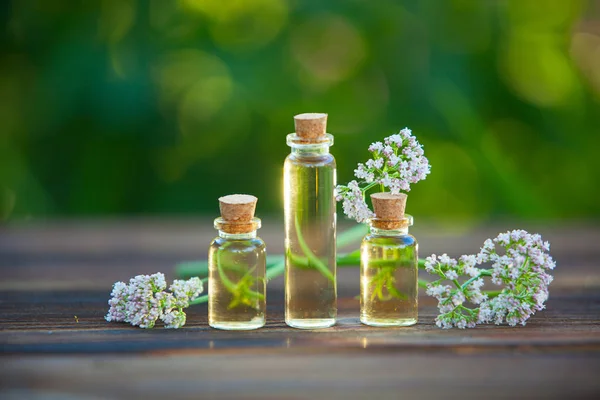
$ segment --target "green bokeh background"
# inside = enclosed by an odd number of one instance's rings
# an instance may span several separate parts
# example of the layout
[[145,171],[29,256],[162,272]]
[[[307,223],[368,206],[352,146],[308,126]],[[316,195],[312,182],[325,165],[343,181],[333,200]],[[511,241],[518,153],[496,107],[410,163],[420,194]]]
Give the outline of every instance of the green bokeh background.
[[216,215],[218,196],[238,192],[258,195],[260,216],[282,213],[282,163],[289,151],[284,136],[293,130],[293,115],[303,112],[329,112],[329,131],[334,134],[339,183],[350,180],[356,163],[368,158],[367,145],[408,125],[424,146],[433,168],[429,179],[414,186],[409,198],[409,212],[423,217],[480,220],[506,217],[544,219],[600,217],[600,5],[598,1],[558,0],[291,1],[285,0],[17,0],[2,2],[2,52],[0,62],[0,219],[143,215]]

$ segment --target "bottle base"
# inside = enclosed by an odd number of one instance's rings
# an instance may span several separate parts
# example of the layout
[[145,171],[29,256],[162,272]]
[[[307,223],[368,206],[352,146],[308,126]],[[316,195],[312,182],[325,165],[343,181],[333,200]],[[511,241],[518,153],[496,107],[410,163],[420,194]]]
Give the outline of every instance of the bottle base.
[[362,324],[377,327],[398,327],[415,325],[417,322],[417,318],[369,318],[361,316],[360,320]]
[[286,319],[286,324],[291,327],[301,329],[318,329],[327,328],[333,326],[336,322],[336,318],[316,318],[312,319]]
[[265,325],[265,321],[263,320],[261,321],[236,321],[232,322],[228,321],[210,322],[209,321],[209,325],[213,328],[223,330],[252,330],[260,328]]

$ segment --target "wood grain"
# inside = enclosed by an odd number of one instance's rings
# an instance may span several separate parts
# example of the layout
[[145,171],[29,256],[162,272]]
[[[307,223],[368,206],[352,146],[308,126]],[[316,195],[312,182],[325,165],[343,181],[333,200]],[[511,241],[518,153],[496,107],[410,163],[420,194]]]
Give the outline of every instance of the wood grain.
[[[189,308],[187,326],[179,330],[144,330],[104,320],[111,283],[141,273],[163,271],[171,276],[177,260],[203,258],[214,231],[198,229],[198,221],[119,221],[98,223],[82,222],[0,227],[0,357],[0,398],[72,397],[77,398],[159,397],[180,398],[427,398],[431,397],[492,398],[596,398],[600,391],[600,281],[597,266],[600,230],[592,226],[547,226],[536,229],[553,243],[553,255],[559,261],[546,310],[535,315],[524,328],[484,326],[469,330],[440,330],[432,323],[437,312],[434,300],[421,295],[419,325],[406,328],[374,328],[361,325],[358,320],[358,271],[354,268],[339,270],[339,322],[334,328],[320,331],[301,331],[288,328],[283,322],[283,283],[281,277],[270,283],[268,291],[268,323],[264,329],[246,332],[222,332],[208,328],[206,304]],[[474,252],[484,239],[503,229],[502,225],[465,230],[457,237],[436,227],[424,227],[418,236],[423,254],[451,249],[450,254]],[[278,225],[266,223],[262,233],[268,244],[277,249],[280,232]]]

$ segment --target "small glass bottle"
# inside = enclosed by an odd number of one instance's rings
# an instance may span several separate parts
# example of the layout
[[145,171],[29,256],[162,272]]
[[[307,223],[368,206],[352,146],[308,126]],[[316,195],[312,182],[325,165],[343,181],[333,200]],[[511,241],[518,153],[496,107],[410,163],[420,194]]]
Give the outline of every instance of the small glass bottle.
[[360,319],[363,324],[374,326],[408,326],[416,323],[418,316],[418,244],[415,238],[408,233],[408,229],[412,224],[413,220],[412,216],[404,214],[407,195],[403,194],[393,195],[389,193],[376,193],[371,196],[376,216],[370,222],[370,232],[363,240],[361,246],[361,274]]
[[219,198],[221,217],[216,219],[214,225],[220,234],[210,245],[208,258],[209,264],[209,280],[208,303],[209,325],[214,328],[228,330],[247,330],[260,328],[265,325],[266,315],[266,245],[256,234],[261,225],[260,219],[254,217],[257,198],[249,195],[230,195]]
[[287,143],[291,148],[291,154],[286,158],[284,166],[285,240],[285,321],[291,327],[307,329],[326,328],[335,324],[337,315],[336,259],[336,204],[334,196],[334,189],[336,185],[336,166],[334,157],[329,153],[329,148],[333,143],[333,136],[326,133],[327,114],[300,114],[295,117],[295,133],[287,135]]

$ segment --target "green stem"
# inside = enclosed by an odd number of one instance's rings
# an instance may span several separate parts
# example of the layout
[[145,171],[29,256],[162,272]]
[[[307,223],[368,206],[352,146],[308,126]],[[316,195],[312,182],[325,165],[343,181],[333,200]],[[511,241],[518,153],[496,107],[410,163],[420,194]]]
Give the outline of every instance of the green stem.
[[359,224],[337,235],[337,247],[341,248],[356,242],[360,242],[367,233],[369,228],[367,224]]
[[327,278],[333,282],[335,282],[335,278],[329,269],[312,251],[305,241],[303,237],[298,219],[298,216],[296,216],[295,223],[295,227],[298,243],[303,252],[307,258],[311,266],[313,266]]
[[342,266],[355,266],[360,264],[360,249],[357,250],[351,253],[338,255],[337,258],[336,262],[338,267]]
[[495,297],[496,297],[502,293],[502,290],[491,290],[487,291],[481,291],[489,296],[487,297],[491,299]]
[[373,182],[371,183],[362,189],[360,190],[364,193],[363,194],[367,192],[368,190],[377,185],[377,182]]
[[266,270],[266,277],[267,281],[276,277],[284,273],[285,269],[285,261],[282,261],[272,266]]
[[289,261],[296,267],[297,267],[305,269],[310,269],[312,268],[308,259],[308,258],[294,254],[289,248],[286,254]]
[[492,271],[490,270],[480,270],[479,274],[471,278],[461,285],[461,289],[465,289],[468,285],[477,279],[483,276],[490,276],[492,275]]
[[223,269],[221,261],[221,252],[227,247],[229,243],[225,243],[222,248],[217,251],[217,256],[216,254],[217,262],[217,270],[220,278],[227,290],[231,293],[235,293],[236,289],[236,285],[229,279]]
[[[208,271],[208,261],[187,261],[178,264],[175,269],[176,275],[180,278],[201,277],[203,282],[207,281]],[[342,248],[359,241],[364,237],[368,230],[368,226],[364,224],[359,224],[341,233],[337,237],[337,244],[338,248]],[[347,254],[341,254],[337,256],[338,262],[338,266],[355,266],[360,264],[360,250]],[[269,269],[278,265],[283,272],[283,262],[285,257],[282,255],[269,255],[267,258],[267,275],[269,275]],[[273,275],[273,277],[277,276],[278,274]]]
[[[208,261],[193,261],[178,264],[176,268],[177,277],[186,278],[197,276],[202,277],[202,281],[206,283],[208,280]],[[337,246],[341,248],[361,240],[368,231],[368,226],[364,224],[360,224],[341,233],[337,237]],[[275,278],[283,274],[285,270],[284,256],[280,255],[273,255],[267,257],[266,274],[267,281]],[[337,255],[337,266],[342,267],[356,266],[360,265],[360,249],[350,253]],[[193,305],[205,303],[208,301],[208,295],[203,295],[189,303]],[[426,288],[429,281],[418,279],[418,286],[421,288]],[[418,267],[423,270],[425,261],[424,259],[418,259]],[[302,260],[295,259],[301,262],[305,259],[308,266],[308,260],[300,256],[294,256]]]
[[190,302],[190,305],[200,304],[208,302],[208,294],[204,295],[203,295]]
[[[235,266],[225,267],[222,261],[222,254],[231,244],[231,242],[227,242],[217,251],[216,258],[217,270],[221,281],[229,293],[230,292],[233,296],[232,303],[228,306],[232,308],[239,304],[246,304],[251,305],[256,300],[260,300],[264,299],[264,295],[258,292],[251,290],[250,287],[254,284],[255,280],[251,275],[256,269],[256,265],[252,268],[242,268]],[[235,283],[231,281],[225,272],[225,268],[239,273],[243,273],[243,276]]]

